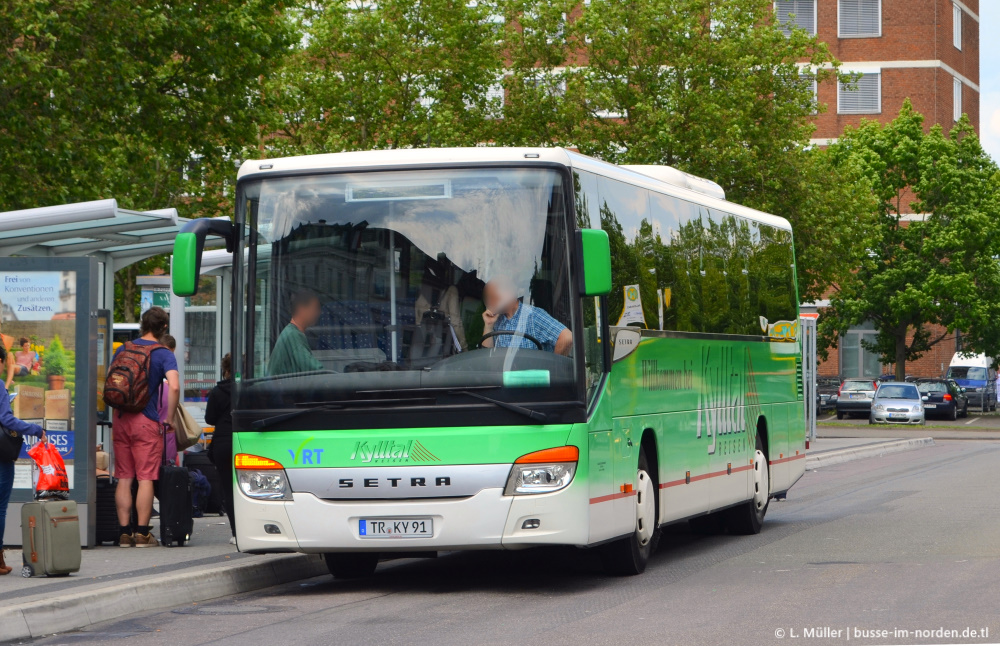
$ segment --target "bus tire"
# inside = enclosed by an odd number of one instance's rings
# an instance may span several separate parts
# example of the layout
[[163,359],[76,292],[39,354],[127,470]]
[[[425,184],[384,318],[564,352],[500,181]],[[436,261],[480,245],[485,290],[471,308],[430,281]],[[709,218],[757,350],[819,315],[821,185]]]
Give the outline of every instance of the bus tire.
[[769,502],[769,489],[770,483],[768,462],[761,437],[758,435],[756,441],[753,475],[754,493],[753,498],[745,503],[730,509],[728,516],[728,527],[732,533],[749,535],[760,533]]
[[375,571],[379,561],[379,555],[375,553],[325,553],[324,558],[330,573],[334,578],[343,579],[362,578],[371,576]]
[[608,574],[619,576],[630,576],[640,574],[646,569],[649,559],[654,552],[659,541],[660,531],[658,527],[657,502],[658,484],[654,474],[650,473],[644,447],[640,449],[637,470],[635,499],[636,521],[635,531],[627,538],[620,539],[603,546],[601,554],[605,569]]

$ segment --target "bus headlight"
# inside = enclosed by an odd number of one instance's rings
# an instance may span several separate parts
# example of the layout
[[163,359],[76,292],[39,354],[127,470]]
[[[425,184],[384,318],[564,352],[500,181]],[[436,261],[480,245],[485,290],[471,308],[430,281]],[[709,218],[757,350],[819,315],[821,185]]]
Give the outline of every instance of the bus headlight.
[[291,492],[284,471],[238,471],[238,478],[241,491],[250,498],[272,500],[292,500]]
[[242,493],[250,498],[261,500],[292,500],[291,491],[286,474],[281,464],[271,459],[245,454],[239,454],[235,456],[234,463],[239,487]]
[[503,495],[525,495],[555,492],[565,488],[572,482],[577,466],[579,452],[576,446],[566,446],[540,451],[523,456],[516,461],[512,468]]

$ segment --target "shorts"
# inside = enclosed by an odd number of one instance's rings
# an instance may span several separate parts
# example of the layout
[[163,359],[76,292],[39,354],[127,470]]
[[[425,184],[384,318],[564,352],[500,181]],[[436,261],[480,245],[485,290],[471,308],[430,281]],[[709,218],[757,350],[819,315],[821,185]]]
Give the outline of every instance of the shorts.
[[120,479],[137,479],[141,481],[153,481],[158,479],[160,466],[163,460],[163,432],[160,424],[148,418],[141,413],[119,413],[114,417],[113,432],[113,442],[115,462],[115,476]]

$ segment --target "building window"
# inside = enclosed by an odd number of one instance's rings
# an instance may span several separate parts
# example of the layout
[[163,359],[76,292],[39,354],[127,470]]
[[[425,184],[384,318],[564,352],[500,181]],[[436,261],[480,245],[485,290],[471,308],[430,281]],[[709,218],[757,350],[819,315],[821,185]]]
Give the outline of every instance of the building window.
[[957,78],[953,78],[953,118],[955,122],[959,121],[962,115],[962,82]]
[[811,113],[815,115],[818,114],[818,82],[814,73],[799,73],[799,81],[801,85],[808,88],[811,94],[812,106]]
[[881,0],[839,0],[839,17],[838,21],[840,37],[881,37]]
[[845,379],[858,378],[877,378],[882,372],[881,360],[879,355],[868,350],[864,345],[876,343],[877,335],[871,322],[861,325],[850,328],[840,339],[839,348],[841,377]]
[[775,0],[775,10],[777,21],[786,36],[790,35],[792,25],[804,30],[811,35],[816,35],[816,0]]
[[881,112],[880,89],[880,72],[862,73],[855,83],[838,82],[838,114],[877,114]]
[[962,9],[958,3],[953,3],[953,44],[958,50],[962,50]]

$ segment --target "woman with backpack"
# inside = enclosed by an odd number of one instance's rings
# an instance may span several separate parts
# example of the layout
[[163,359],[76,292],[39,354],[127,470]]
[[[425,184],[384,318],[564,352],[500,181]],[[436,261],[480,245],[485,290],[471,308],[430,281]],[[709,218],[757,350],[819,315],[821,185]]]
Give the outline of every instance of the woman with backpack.
[[231,395],[232,389],[232,363],[231,354],[226,353],[221,362],[222,378],[209,394],[206,405],[205,419],[208,424],[214,425],[213,439],[209,449],[209,458],[218,470],[222,486],[223,504],[230,523],[232,535],[230,543],[235,545],[234,490],[233,440]]
[[[15,464],[22,440],[13,438],[15,434],[19,436],[28,435],[37,437],[44,441],[45,435],[42,427],[19,420],[14,415],[10,405],[10,398],[6,387],[0,382],[0,430],[5,436],[0,439],[5,445],[6,453],[0,461],[0,575],[8,575],[13,569],[6,565],[2,548],[7,510],[13,486],[15,470]],[[0,365],[6,365],[8,355],[6,349],[0,343]]]
[[[109,369],[104,393],[106,403],[116,409],[113,419],[113,441],[115,460],[115,474],[118,479],[115,499],[120,528],[120,547],[153,547],[159,545],[150,528],[155,482],[158,478],[164,452],[164,434],[170,429],[161,424],[160,400],[157,394],[162,386],[168,393],[164,419],[172,419],[179,401],[180,391],[178,367],[174,353],[158,342],[167,332],[169,316],[162,308],[152,307],[142,315],[140,323],[140,338],[126,343],[118,350]],[[138,491],[135,503],[138,525],[131,528],[132,480],[138,480]]]

